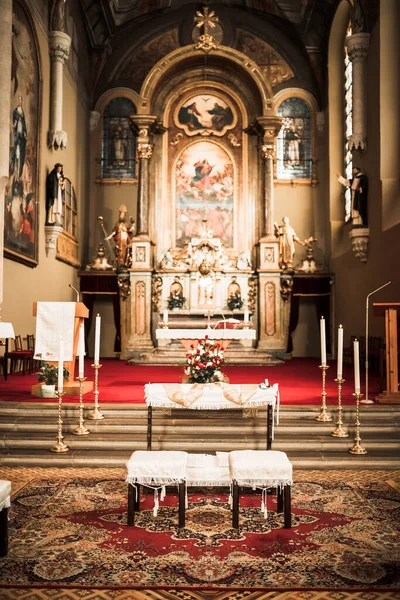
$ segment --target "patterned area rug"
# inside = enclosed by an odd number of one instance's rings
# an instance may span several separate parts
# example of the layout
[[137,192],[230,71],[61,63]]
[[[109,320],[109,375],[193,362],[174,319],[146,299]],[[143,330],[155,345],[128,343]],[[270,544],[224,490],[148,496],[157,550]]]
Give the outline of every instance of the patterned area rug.
[[260,496],[250,492],[241,497],[240,531],[233,530],[226,494],[222,490],[190,491],[185,530],[177,532],[177,498],[170,492],[161,506],[157,517],[153,517],[153,494],[146,494],[133,529],[126,525],[127,484],[117,478],[103,479],[89,477],[36,479],[20,489],[13,499],[10,526],[10,549],[8,557],[0,560],[0,585],[6,590],[9,586],[68,587],[134,588],[186,588],[258,590],[263,589],[400,590],[400,563],[399,532],[400,497],[394,488],[380,480],[357,478],[330,481],[328,471],[325,478],[302,478],[294,484],[292,494],[293,526],[291,530],[283,529],[283,518],[276,513],[275,496],[269,495],[267,518],[260,512]]

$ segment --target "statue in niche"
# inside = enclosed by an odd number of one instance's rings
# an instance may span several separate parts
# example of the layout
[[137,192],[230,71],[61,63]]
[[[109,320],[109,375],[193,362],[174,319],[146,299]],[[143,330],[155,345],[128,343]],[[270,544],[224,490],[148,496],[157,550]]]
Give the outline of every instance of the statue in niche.
[[125,205],[121,205],[119,209],[119,219],[114,225],[112,233],[104,239],[109,240],[114,238],[115,248],[115,256],[118,270],[123,270],[131,266],[132,262],[131,249],[132,251],[132,241],[134,233],[134,221],[131,216],[128,223],[127,220],[127,209]]
[[295,251],[295,242],[305,247],[305,243],[299,239],[294,229],[289,222],[289,218],[286,216],[282,218],[282,226],[274,222],[275,234],[279,241],[279,264],[282,269],[292,269]]
[[352,18],[352,34],[367,32],[366,21],[363,9],[360,0],[353,0],[352,5],[353,3]]
[[60,163],[56,163],[54,167],[47,177],[46,182],[46,225],[61,225],[61,218],[63,210],[63,195],[65,187],[65,180],[63,172],[63,165]]
[[167,301],[167,305],[168,309],[172,310],[182,308],[184,304],[185,300],[183,293],[183,287],[180,281],[180,277],[175,275],[173,282],[170,287],[170,294]]
[[343,185],[351,189],[351,217],[353,226],[364,227],[368,227],[368,213],[367,209],[368,189],[368,177],[363,173],[359,167],[353,167],[353,178],[347,179],[340,175],[340,173],[336,173],[339,182]]
[[51,26],[53,31],[65,32],[65,4],[66,0],[58,0],[55,5],[52,20]]

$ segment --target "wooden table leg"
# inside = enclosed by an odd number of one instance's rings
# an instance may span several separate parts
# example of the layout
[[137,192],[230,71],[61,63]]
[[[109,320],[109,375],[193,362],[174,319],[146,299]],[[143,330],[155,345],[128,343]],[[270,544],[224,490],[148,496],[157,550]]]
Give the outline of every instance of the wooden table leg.
[[282,487],[278,485],[277,488],[277,513],[282,513],[283,511],[283,489]]
[[287,528],[291,528],[291,486],[289,485],[285,485],[283,489],[284,505],[284,527]]
[[152,406],[148,406],[148,411],[147,432],[147,450],[151,452],[152,440]]
[[128,483],[128,505],[127,522],[128,526],[134,526],[134,517],[136,501],[135,494],[135,486],[130,483]]
[[273,414],[272,405],[268,403],[267,410],[267,426],[266,439],[267,437],[266,444],[267,450],[271,449],[272,442],[273,420]]
[[186,508],[185,508],[186,486],[186,482],[180,482],[179,485],[179,493],[178,491],[179,498],[178,502],[179,508],[179,523],[178,525],[179,529],[184,528],[185,526],[185,512]]
[[236,480],[233,481],[232,500],[232,526],[235,530],[239,528],[239,488],[238,484]]
[[4,508],[4,509],[0,511],[0,556],[6,556],[8,552],[8,508]]

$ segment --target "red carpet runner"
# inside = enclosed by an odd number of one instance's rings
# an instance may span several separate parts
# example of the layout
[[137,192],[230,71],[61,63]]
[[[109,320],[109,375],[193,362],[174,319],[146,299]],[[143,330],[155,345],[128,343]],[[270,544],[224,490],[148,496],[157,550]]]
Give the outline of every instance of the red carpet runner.
[[[232,383],[262,383],[266,377],[271,384],[279,382],[282,404],[297,405],[321,405],[321,373],[318,359],[309,359],[297,358],[278,366],[224,366],[223,371]],[[148,381],[154,383],[161,382],[165,383],[182,381],[183,367],[129,365],[116,359],[101,359],[102,367],[99,372],[99,400],[101,404],[110,403],[144,403],[143,388]],[[38,398],[31,395],[31,387],[37,383],[37,376],[13,374],[6,381],[0,376],[0,401],[32,402],[54,402],[57,400]],[[343,404],[353,404],[354,380],[352,366],[344,366]],[[337,405],[337,387],[334,381],[336,374],[336,363],[332,362],[327,372],[327,405]],[[372,399],[379,393],[379,377],[375,374],[369,374],[369,394]],[[92,361],[88,359],[85,365],[85,373],[89,381],[93,379]],[[93,393],[90,392],[84,396],[85,403],[93,401]],[[63,402],[78,402],[78,398],[65,396]],[[361,372],[361,386],[364,393],[365,377]]]

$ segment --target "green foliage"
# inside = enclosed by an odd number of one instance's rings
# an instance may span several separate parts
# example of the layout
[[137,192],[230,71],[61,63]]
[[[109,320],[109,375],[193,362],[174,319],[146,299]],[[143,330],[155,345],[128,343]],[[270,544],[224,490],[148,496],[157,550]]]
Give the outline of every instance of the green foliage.
[[241,309],[243,305],[243,301],[240,294],[238,293],[234,293],[233,295],[232,293],[228,299],[227,304],[229,310]]
[[167,300],[167,306],[169,310],[173,310],[175,308],[182,308],[184,304],[185,300],[185,298],[181,295],[177,293],[171,293]]
[[[38,378],[38,383],[44,383],[47,385],[52,385],[57,384],[58,380],[58,366],[51,364],[47,363],[43,363],[38,373],[37,372]],[[63,371],[63,377],[68,378],[70,374],[68,370],[64,366]]]

